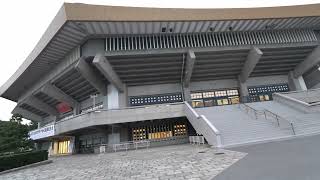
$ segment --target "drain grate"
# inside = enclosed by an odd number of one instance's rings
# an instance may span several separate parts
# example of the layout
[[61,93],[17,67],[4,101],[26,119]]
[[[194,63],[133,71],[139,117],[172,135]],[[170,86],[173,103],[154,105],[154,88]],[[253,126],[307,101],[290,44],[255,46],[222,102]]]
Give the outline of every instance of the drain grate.
[[213,154],[217,155],[221,155],[226,153],[223,152],[217,152]]

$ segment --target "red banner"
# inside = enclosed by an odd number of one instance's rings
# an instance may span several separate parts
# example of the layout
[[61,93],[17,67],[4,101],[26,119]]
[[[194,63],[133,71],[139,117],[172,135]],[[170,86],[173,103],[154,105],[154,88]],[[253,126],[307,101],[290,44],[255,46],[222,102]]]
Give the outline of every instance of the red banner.
[[72,111],[72,107],[67,103],[66,102],[62,102],[56,105],[56,109],[59,111],[57,112],[64,113]]

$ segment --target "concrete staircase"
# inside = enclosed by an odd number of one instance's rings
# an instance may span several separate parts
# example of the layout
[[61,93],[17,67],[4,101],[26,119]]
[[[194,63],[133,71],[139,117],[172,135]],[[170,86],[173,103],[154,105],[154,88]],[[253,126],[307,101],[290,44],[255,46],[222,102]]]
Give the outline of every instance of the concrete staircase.
[[277,127],[273,124],[266,120],[261,118],[255,119],[251,117],[240,109],[238,105],[230,105],[226,106],[220,106],[201,108],[196,109],[197,112],[207,117],[208,120],[220,131],[222,138],[222,147],[258,142],[292,136],[291,130],[287,129],[281,129]]
[[294,124],[295,131],[297,136],[302,135],[304,135],[316,133],[320,133],[320,113],[306,113],[290,107],[284,104],[274,101],[270,101],[266,102],[248,103],[248,105],[256,109],[263,110],[265,109],[270,111],[290,121]]

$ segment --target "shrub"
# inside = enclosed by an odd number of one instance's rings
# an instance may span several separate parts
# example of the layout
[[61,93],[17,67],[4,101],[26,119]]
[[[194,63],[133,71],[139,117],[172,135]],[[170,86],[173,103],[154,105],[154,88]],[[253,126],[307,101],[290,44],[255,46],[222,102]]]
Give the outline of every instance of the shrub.
[[8,155],[0,156],[0,172],[6,170],[23,166],[34,163],[46,160],[48,159],[48,152],[45,150],[41,151],[35,151]]

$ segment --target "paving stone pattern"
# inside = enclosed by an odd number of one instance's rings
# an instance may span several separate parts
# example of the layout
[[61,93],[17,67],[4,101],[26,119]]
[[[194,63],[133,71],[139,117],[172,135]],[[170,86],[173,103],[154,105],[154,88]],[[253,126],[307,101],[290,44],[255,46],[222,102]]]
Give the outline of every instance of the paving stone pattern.
[[226,150],[219,150],[219,152],[224,152],[224,154],[217,155],[218,150],[204,146],[186,145],[175,145],[163,147],[135,150],[126,152],[108,153],[104,154],[76,155],[52,158],[54,163],[32,168],[22,170],[2,175],[0,175],[0,179],[25,180],[34,180],[43,179],[48,180],[52,179],[61,180],[103,180],[124,179],[142,180],[147,179],[164,180],[168,179],[181,180],[187,179],[194,180],[210,179],[246,155],[245,153]]

